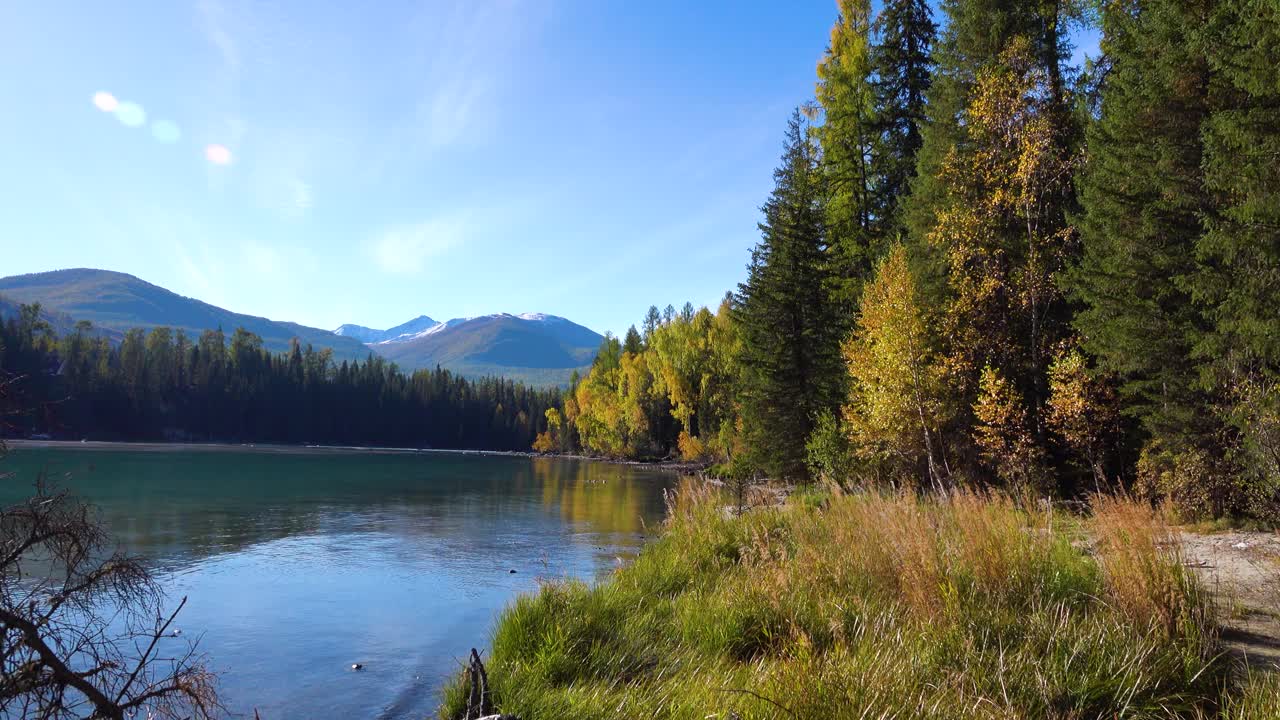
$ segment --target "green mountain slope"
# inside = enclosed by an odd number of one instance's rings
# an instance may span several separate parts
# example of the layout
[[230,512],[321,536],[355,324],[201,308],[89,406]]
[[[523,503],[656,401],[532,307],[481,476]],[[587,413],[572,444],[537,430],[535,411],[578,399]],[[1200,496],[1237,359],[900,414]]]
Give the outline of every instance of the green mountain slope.
[[242,327],[261,336],[267,349],[285,351],[292,336],[320,348],[332,348],[337,359],[364,359],[371,351],[356,339],[333,334],[326,330],[237,313],[180,295],[127,274],[97,269],[70,269],[0,278],[0,293],[12,302],[39,303],[51,312],[89,321],[106,330],[122,332],[131,328],[170,327],[184,330],[193,337],[207,329],[221,328],[229,334],[237,328]]
[[[78,320],[65,313],[42,307],[40,313],[40,319],[49,324],[53,332],[59,337],[72,333]],[[4,322],[19,315],[22,303],[0,294],[0,322]],[[122,339],[123,335],[120,331],[102,327],[94,327],[93,336],[105,337],[113,343],[118,342]]]
[[[468,377],[500,376],[534,385],[564,385],[575,369],[586,372],[603,336],[563,318],[538,314],[516,315],[503,314],[452,320],[437,325],[425,315],[380,335],[397,334],[392,341],[365,344],[355,335],[237,313],[172,292],[127,274],[97,269],[71,269],[0,278],[0,318],[16,313],[19,303],[41,303],[44,317],[60,335],[71,331],[77,320],[91,320],[98,332],[117,342],[127,329],[165,326],[184,330],[195,339],[203,330],[221,328],[229,334],[240,326],[259,335],[269,350],[284,351],[293,337],[319,348],[332,348],[336,359],[363,359],[372,354],[382,355],[407,370],[440,366]],[[418,328],[428,328],[416,335],[407,334]]]

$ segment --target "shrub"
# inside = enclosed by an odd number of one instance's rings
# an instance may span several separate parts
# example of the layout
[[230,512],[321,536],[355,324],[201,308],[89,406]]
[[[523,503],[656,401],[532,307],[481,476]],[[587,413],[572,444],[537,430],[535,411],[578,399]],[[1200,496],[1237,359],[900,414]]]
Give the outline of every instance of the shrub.
[[824,411],[816,417],[815,427],[805,445],[806,462],[813,477],[821,481],[847,490],[851,487],[856,467],[856,463],[848,437],[849,431],[835,414],[829,411]]
[[700,438],[691,435],[686,431],[682,430],[679,434],[677,440],[677,445],[681,459],[687,462],[700,462],[706,459],[709,455],[707,447]]
[[1141,452],[1137,465],[1137,480],[1134,491],[1153,503],[1167,503],[1182,521],[1194,521],[1234,515],[1255,516],[1261,508],[1264,499],[1253,485],[1250,474],[1231,461],[1230,453],[1195,446],[1175,447],[1169,443],[1158,439],[1148,442]]

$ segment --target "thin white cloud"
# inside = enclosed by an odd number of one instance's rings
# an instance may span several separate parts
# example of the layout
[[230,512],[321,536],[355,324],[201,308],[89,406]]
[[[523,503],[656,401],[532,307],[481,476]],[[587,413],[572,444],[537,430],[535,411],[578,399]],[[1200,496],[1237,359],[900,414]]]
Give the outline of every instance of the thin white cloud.
[[384,272],[392,274],[416,274],[425,269],[430,261],[437,258],[463,242],[466,230],[464,219],[455,217],[434,219],[412,224],[389,227],[372,239],[368,246],[369,252],[376,266]]
[[452,144],[480,124],[482,115],[481,110],[492,99],[488,97],[492,83],[484,76],[451,78],[420,101],[418,109],[418,117],[422,122],[427,142],[432,147],[444,147]]
[[418,14],[409,24],[409,37],[416,47],[415,57],[406,66],[414,103],[407,117],[408,144],[415,149],[427,151],[482,137],[502,119],[502,94],[513,82],[518,69],[516,59],[538,24],[538,16],[548,11],[546,6],[515,0],[443,0],[421,4]]
[[259,206],[287,218],[296,219],[304,217],[314,205],[314,196],[312,186],[304,177],[303,163],[282,158],[274,153],[267,153],[265,157],[256,157],[247,179],[254,198]]
[[240,54],[238,45],[228,29],[229,21],[227,9],[219,0],[198,0],[196,6],[202,29],[209,42],[218,52],[224,64],[232,70],[238,70],[240,65]]
[[176,269],[176,283],[170,286],[162,281],[161,284],[181,294],[196,298],[205,302],[225,307],[224,275],[221,261],[217,253],[213,252],[206,243],[199,241],[186,242],[173,240],[169,244]]

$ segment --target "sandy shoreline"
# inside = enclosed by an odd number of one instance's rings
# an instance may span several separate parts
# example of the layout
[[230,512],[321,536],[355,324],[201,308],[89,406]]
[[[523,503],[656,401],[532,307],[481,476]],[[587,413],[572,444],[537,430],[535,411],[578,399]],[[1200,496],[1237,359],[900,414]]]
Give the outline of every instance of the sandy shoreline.
[[296,455],[335,454],[374,454],[417,455],[430,454],[565,459],[611,463],[682,472],[695,472],[702,467],[696,464],[666,461],[652,462],[631,461],[579,455],[561,455],[516,451],[421,448],[263,444],[156,442],[77,441],[10,439],[3,442],[11,449],[35,448],[40,449],[99,451],[125,450],[139,452],[227,452]]

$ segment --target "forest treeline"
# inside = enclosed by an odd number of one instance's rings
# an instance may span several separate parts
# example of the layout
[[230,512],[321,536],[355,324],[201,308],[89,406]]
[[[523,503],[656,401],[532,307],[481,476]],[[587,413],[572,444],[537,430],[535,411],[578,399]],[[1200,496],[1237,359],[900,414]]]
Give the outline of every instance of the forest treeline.
[[[1267,0],[1054,2],[943,0],[939,19],[925,0],[887,0],[875,15],[868,0],[839,0],[840,12],[817,70],[815,99],[792,114],[746,279],[717,310],[649,311],[642,330],[607,339],[587,376],[576,380],[536,443],[540,449],[575,450],[627,457],[673,456],[718,462],[724,474],[931,487],[984,486],[1060,496],[1120,485],[1175,504],[1186,516],[1275,515],[1280,509],[1280,63],[1280,6]],[[1073,66],[1072,33],[1100,29],[1100,58]]]
[[288,351],[276,354],[264,349],[261,338],[241,328],[227,337],[222,330],[208,330],[195,339],[166,327],[128,331],[117,346],[93,332],[92,324],[82,321],[60,339],[41,318],[38,306],[26,306],[0,325],[0,369],[7,378],[7,406],[19,409],[0,419],[8,432],[75,439],[264,442],[508,450],[527,450],[546,421],[546,409],[560,405],[560,390],[532,388],[498,378],[469,380],[439,368],[406,374],[374,354],[364,362],[335,362],[329,349],[317,350],[294,341]]

